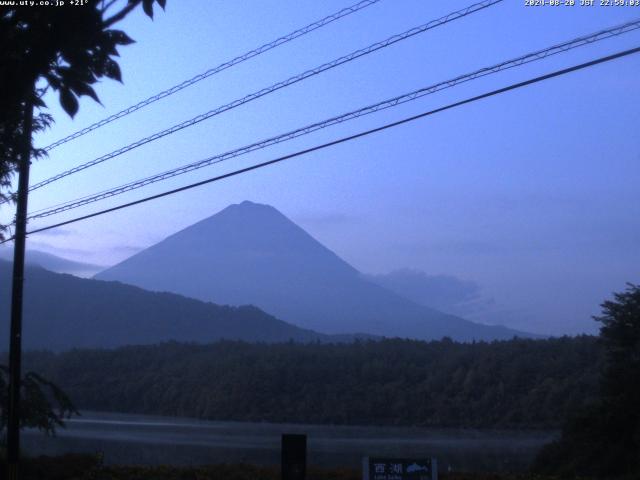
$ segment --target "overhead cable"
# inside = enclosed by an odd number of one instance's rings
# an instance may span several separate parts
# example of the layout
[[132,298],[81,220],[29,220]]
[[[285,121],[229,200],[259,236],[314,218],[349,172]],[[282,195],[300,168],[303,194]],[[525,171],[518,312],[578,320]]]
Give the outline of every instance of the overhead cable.
[[238,99],[146,137],[99,157],[39,182],[30,187],[30,191],[36,190],[61,179],[116,157],[144,145],[169,135],[252,101],[326,71],[402,41],[435,28],[485,9],[504,0],[485,0],[449,14],[445,16],[388,38],[324,64],[296,75]]
[[[302,150],[267,161],[194,183],[113,207],[37,229],[31,230],[26,234],[33,234],[49,230],[130,207],[168,196],[259,169],[294,158],[376,133],[467,104],[514,90],[580,70],[627,56],[640,52],[640,46],[607,56],[530,79],[460,101],[375,128]],[[5,243],[15,238],[12,237],[1,242],[0,244]]]
[[106,190],[32,212],[27,219],[42,218],[80,207],[180,175],[209,166],[277,144],[338,124],[418,99],[445,89],[492,74],[536,61],[586,45],[635,30],[640,29],[640,18],[633,21],[586,35],[530,53],[444,81],[349,112],[235,149],[219,154],[160,173]]
[[203,80],[291,41],[332,23],[337,20],[375,4],[382,0],[363,0],[326,17],[245,53],[154,95],[73,133],[45,147],[44,151],[50,151],[57,147],[128,115],[147,106],[182,90]]

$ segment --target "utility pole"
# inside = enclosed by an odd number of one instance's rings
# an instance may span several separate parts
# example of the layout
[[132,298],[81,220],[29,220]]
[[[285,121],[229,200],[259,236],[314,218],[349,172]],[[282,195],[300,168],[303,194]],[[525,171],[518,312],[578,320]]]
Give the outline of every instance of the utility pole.
[[30,97],[34,92],[30,91],[29,98],[25,103],[25,108],[22,131],[23,139],[18,166],[18,192],[16,208],[13,272],[11,306],[9,369],[9,399],[7,433],[7,452],[8,480],[18,480],[19,476],[18,470],[20,457],[20,421],[21,375],[22,317],[25,254],[27,213],[33,113],[33,103]]

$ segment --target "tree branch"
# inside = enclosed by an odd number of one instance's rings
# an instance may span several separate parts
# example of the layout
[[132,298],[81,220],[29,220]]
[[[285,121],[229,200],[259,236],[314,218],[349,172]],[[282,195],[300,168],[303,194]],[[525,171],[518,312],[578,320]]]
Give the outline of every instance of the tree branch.
[[105,4],[104,0],[103,0],[102,4],[101,13],[104,15],[107,11],[110,8],[119,0],[110,0],[105,6]]
[[141,0],[133,0],[128,3],[129,4],[120,11],[104,21],[104,28],[109,27],[125,18],[129,13],[137,7]]

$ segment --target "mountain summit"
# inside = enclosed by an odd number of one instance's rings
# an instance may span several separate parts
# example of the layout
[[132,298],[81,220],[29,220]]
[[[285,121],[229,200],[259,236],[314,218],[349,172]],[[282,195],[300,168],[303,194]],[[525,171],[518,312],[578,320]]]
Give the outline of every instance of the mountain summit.
[[252,304],[281,319],[299,326],[330,334],[355,333],[437,340],[445,335],[458,340],[485,340],[510,338],[520,333],[503,327],[481,325],[419,305],[368,281],[354,268],[320,243],[273,207],[246,201],[228,207],[216,214],[176,233],[122,262],[96,275],[99,280],[115,280],[155,291],[166,291],[220,304],[243,305]]

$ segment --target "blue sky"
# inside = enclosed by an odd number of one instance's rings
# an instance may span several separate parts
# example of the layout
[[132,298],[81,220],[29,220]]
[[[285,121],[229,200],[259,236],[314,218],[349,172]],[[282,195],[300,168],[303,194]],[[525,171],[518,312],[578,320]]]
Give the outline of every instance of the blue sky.
[[[639,282],[640,248],[640,108],[639,55],[631,57],[456,109],[373,136],[219,183],[31,237],[29,246],[81,261],[110,265],[229,205],[246,199],[273,205],[362,272],[379,273],[406,267],[476,282],[492,308],[473,319],[544,333],[594,332],[599,303],[628,282]],[[325,118],[640,16],[640,7],[524,7],[524,0],[506,0],[502,4],[420,35],[177,133],[33,193],[29,204],[33,210],[104,189],[221,152]],[[348,5],[349,1],[271,0],[237,2],[169,0],[165,13],[157,12],[153,23],[139,11],[121,25],[138,43],[120,50],[124,85],[104,80],[96,89],[105,107],[85,98],[74,121],[61,112],[56,97],[47,98],[56,126],[36,139],[43,146],[144,98]],[[32,167],[32,183],[288,77],[472,3],[463,1],[383,0],[376,5],[211,78],[139,112],[57,149]],[[393,109],[69,213],[32,223],[34,228],[174,187],[398,119],[575,63],[640,45],[640,32],[632,33],[451,89]]]

